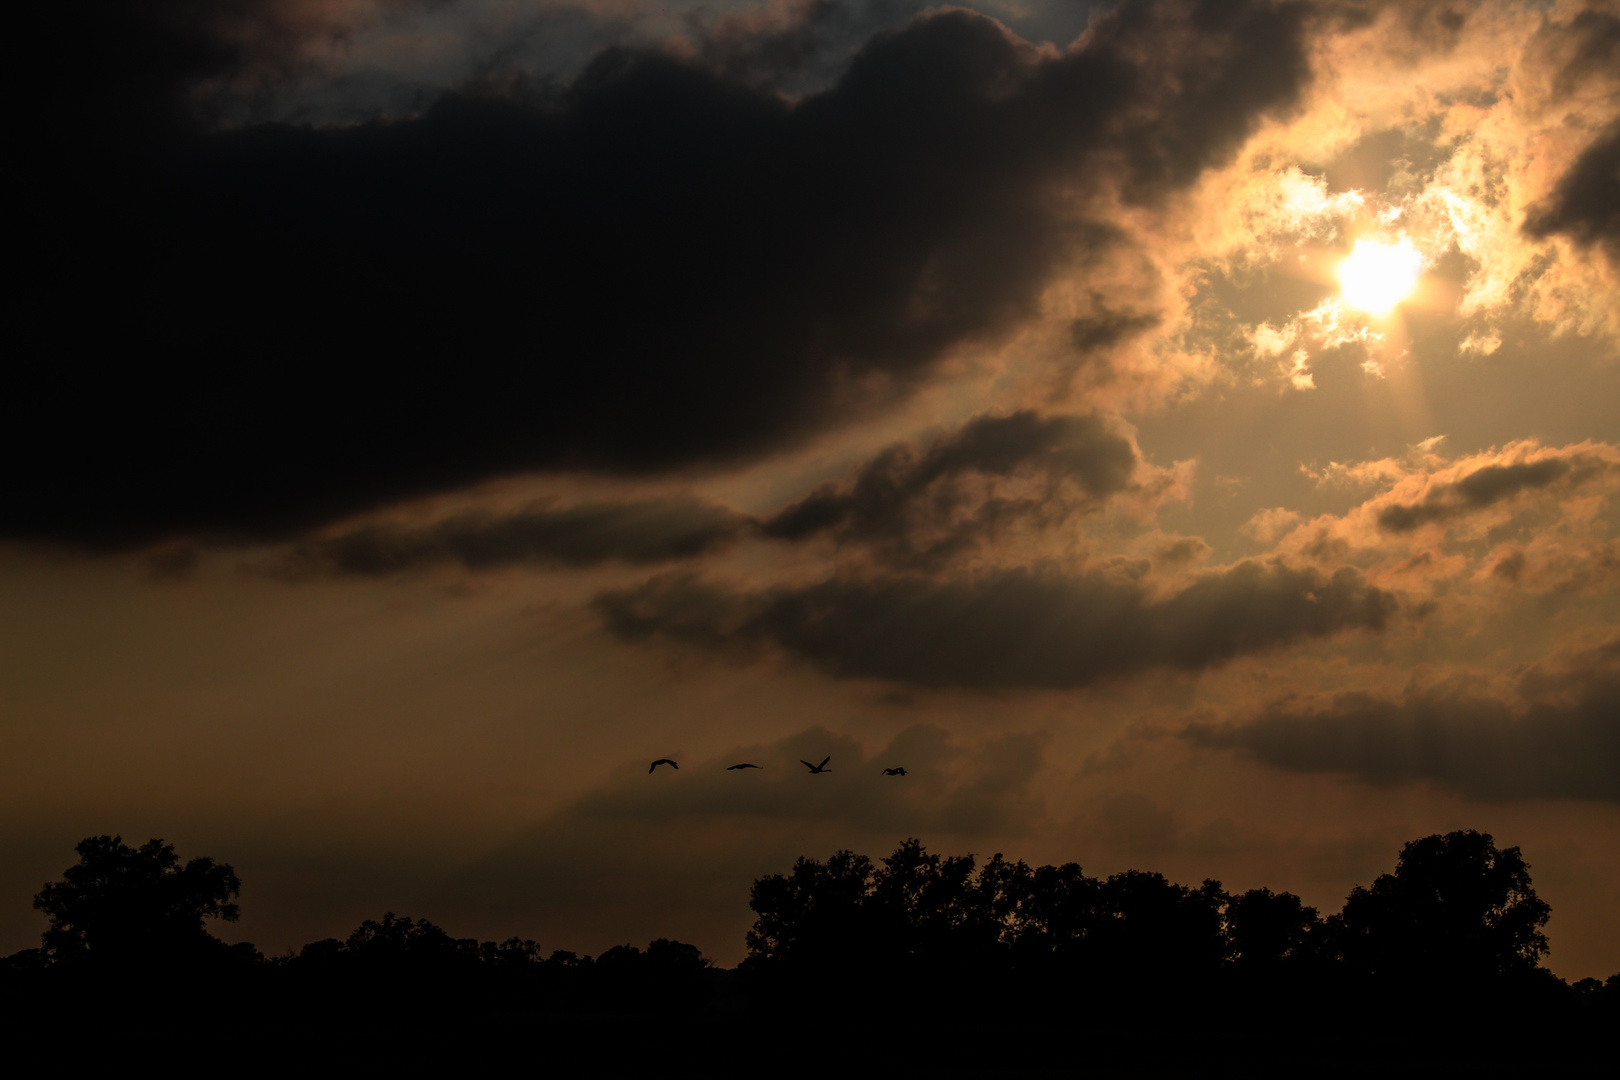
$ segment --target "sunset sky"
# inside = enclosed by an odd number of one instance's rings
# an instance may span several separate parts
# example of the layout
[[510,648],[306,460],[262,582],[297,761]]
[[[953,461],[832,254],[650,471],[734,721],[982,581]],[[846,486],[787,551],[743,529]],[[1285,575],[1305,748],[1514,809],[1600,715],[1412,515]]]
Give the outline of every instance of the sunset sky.
[[26,194],[14,198],[11,340],[0,418],[0,954],[36,945],[44,922],[29,904],[87,834],[159,837],[237,867],[243,919],[220,934],[276,953],[396,910],[481,939],[521,935],[579,953],[671,936],[739,961],[752,879],[846,847],[878,857],[913,835],[931,848],[1291,890],[1330,913],[1419,835],[1472,827],[1521,848],[1552,911],[1550,967],[1571,980],[1620,968],[1620,1],[984,0],[963,8],[884,0],[88,0],[32,16],[11,138]]

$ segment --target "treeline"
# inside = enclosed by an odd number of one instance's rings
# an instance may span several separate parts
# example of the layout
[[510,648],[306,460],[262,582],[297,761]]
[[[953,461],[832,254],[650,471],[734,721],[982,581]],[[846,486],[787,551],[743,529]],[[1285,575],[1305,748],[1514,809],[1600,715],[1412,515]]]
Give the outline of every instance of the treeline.
[[548,1011],[685,1014],[700,1011],[717,1000],[724,973],[715,971],[696,946],[668,939],[653,940],[645,950],[631,945],[614,946],[594,958],[560,950],[545,955],[533,940],[511,938],[503,942],[456,939],[431,922],[388,914],[380,921],[367,920],[344,940],[328,939],[307,945],[296,953],[266,961],[274,988],[304,1005],[349,1010],[372,1006],[389,1009],[431,1001],[437,1009],[538,1009]]
[[720,998],[715,983],[723,978],[693,945],[660,938],[644,949],[618,945],[593,958],[565,951],[544,952],[535,941],[513,937],[501,943],[454,937],[432,922],[386,913],[381,920],[366,920],[344,939],[329,938],[268,958],[249,943],[226,944],[208,932],[204,920],[237,921],[240,882],[232,867],[202,856],[182,863],[172,845],[154,839],[134,849],[115,836],[98,836],[78,844],[79,862],[37,894],[34,905],[48,920],[41,946],[0,959],[0,989],[6,1006],[25,1009],[54,1005],[159,1012],[209,991],[260,1010],[370,1017],[425,1010],[437,1014],[513,1008],[565,1011],[691,1013]]
[[1135,869],[1099,879],[1075,864],[1033,867],[995,855],[981,865],[971,856],[941,857],[911,839],[879,863],[846,851],[755,882],[750,903],[757,916],[743,968],[760,1000],[813,1009],[831,1003],[935,1013],[1085,1016],[1111,1025],[1178,1016],[1182,1022],[1236,1026],[1303,1022],[1313,1014],[1372,1020],[1413,1010],[1574,1020],[1620,1010],[1620,975],[1569,985],[1542,966],[1550,906],[1537,896],[1519,849],[1498,849],[1489,834],[1460,831],[1411,841],[1401,851],[1394,871],[1350,892],[1342,910],[1325,917],[1294,894],[1260,888],[1233,895],[1212,879],[1190,887]]
[[157,1014],[209,996],[230,1001],[237,1017],[273,1018],[281,1028],[494,1015],[684,1018],[683,1022],[797,1023],[808,1015],[849,1025],[980,1023],[1018,1032],[1023,1040],[1146,1029],[1317,1041],[1361,1031],[1407,1032],[1417,1016],[1429,1027],[1532,1024],[1540,1037],[1575,1045],[1620,1017],[1620,975],[1568,985],[1543,967],[1550,907],[1536,895],[1522,854],[1479,832],[1459,831],[1407,843],[1391,872],[1351,892],[1341,911],[1325,916],[1292,894],[1257,889],[1233,895],[1214,880],[1188,887],[1143,870],[1093,878],[1077,864],[1034,866],[1000,857],[939,856],[910,839],[880,862],[845,851],[754,882],[747,958],[736,970],[718,970],[692,945],[660,938],[643,949],[621,945],[594,957],[542,950],[534,941],[457,939],[430,922],[388,914],[348,934],[268,958],[249,945],[227,945],[207,932],[207,920],[235,921],[240,883],[232,867],[204,857],[181,863],[172,846],[156,840],[132,849],[118,837],[90,837],[78,846],[79,862],[39,893],[34,902],[48,923],[40,945],[0,961],[3,1006],[10,1015]]

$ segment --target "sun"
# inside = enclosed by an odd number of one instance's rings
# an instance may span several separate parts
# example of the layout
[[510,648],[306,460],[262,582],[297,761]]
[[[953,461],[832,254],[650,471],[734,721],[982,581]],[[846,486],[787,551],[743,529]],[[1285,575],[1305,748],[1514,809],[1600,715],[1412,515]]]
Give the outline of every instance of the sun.
[[1423,266],[1423,258],[1408,238],[1404,237],[1394,244],[1366,239],[1357,240],[1351,254],[1339,265],[1338,272],[1343,300],[1347,304],[1376,316],[1386,315],[1413,291]]

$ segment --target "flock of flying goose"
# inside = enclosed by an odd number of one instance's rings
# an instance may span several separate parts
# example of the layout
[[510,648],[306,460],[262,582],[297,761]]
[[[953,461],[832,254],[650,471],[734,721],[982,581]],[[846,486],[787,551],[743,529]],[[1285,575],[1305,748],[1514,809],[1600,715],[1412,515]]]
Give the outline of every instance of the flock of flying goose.
[[[827,773],[832,771],[828,766],[830,754],[817,765],[801,759],[801,763],[805,765],[811,775]],[[652,762],[649,768],[649,775],[661,765],[667,765],[678,771],[679,766],[673,759],[661,758]],[[744,762],[728,766],[725,771],[732,771],[764,768],[756,764]],[[884,768],[881,774],[889,776],[906,776],[908,771],[903,767]]]

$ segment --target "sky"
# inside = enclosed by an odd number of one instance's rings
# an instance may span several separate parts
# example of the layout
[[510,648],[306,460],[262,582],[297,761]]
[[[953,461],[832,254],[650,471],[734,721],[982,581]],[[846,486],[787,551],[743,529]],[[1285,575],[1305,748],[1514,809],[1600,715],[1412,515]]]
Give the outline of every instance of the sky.
[[0,455],[0,953],[38,943],[31,897],[87,835],[160,838],[238,869],[243,919],[219,932],[275,954],[395,910],[483,939],[519,935],[578,953],[673,936],[728,965],[742,958],[752,879],[843,848],[881,856],[912,835],[933,849],[1290,890],[1329,913],[1420,835],[1473,827],[1522,850],[1552,915],[1550,967],[1570,980],[1620,971],[1620,3],[1591,0],[1187,0],[927,6],[902,0],[92,0],[27,16],[26,100],[15,103],[14,284]]

